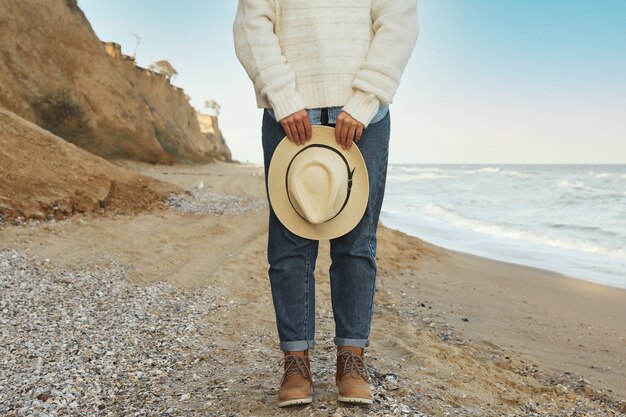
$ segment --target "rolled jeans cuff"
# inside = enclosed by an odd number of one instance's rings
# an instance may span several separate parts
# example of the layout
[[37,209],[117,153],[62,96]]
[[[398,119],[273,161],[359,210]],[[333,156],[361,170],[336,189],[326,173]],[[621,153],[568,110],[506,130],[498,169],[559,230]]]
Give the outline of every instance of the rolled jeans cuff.
[[369,340],[367,339],[354,339],[342,338],[334,337],[334,342],[336,346],[354,346],[363,348],[369,346]]
[[308,349],[313,349],[315,344],[315,340],[301,340],[299,341],[280,341],[280,347],[281,351],[286,352],[295,352],[304,351]]

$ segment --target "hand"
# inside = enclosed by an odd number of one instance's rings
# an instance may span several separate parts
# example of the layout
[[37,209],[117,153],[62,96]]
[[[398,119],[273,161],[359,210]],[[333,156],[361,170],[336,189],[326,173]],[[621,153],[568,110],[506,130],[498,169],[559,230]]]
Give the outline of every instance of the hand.
[[338,117],[337,117],[335,129],[335,135],[337,143],[345,150],[349,150],[354,142],[360,140],[364,128],[363,124],[354,119],[350,114],[342,111]]
[[312,131],[310,121],[306,110],[301,110],[282,119],[280,122],[286,134],[291,141],[298,145],[301,145],[312,138]]

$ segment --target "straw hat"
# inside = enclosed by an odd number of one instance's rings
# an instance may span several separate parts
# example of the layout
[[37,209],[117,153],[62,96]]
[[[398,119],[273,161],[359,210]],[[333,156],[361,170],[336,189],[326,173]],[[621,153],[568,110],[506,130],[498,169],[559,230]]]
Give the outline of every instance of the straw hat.
[[362,155],[357,146],[352,146],[350,150],[344,150],[336,143],[334,129],[330,127],[314,125],[312,129],[312,139],[302,146],[298,146],[285,137],[276,148],[270,163],[268,178],[268,192],[271,205],[278,218],[285,227],[296,235],[313,240],[332,239],[346,234],[358,224],[364,213],[368,202],[369,184],[367,169]]

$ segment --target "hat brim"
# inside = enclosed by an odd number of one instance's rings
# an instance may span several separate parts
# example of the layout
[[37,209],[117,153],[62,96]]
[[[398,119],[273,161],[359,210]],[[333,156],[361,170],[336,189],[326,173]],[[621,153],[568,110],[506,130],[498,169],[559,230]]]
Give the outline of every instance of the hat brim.
[[[301,237],[313,240],[333,239],[349,232],[358,224],[366,210],[369,194],[369,182],[366,164],[358,147],[354,145],[348,150],[344,150],[335,140],[334,128],[325,126],[313,125],[312,130],[312,138],[303,145],[297,145],[285,137],[279,144],[275,150],[270,163],[268,178],[268,192],[271,205],[278,218],[285,227],[293,233]],[[350,170],[354,169],[350,196],[343,210],[335,217],[321,224],[312,224],[301,217],[293,208],[289,201],[286,185],[286,173],[289,165],[294,156],[305,147],[313,144],[323,144],[334,148],[343,154],[347,161]]]

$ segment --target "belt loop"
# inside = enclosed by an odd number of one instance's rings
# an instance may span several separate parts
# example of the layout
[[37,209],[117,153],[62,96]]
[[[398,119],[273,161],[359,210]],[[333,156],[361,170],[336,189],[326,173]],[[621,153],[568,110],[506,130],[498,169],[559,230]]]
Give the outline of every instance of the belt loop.
[[327,126],[329,121],[328,110],[328,108],[322,108],[321,111],[321,124],[325,126]]

